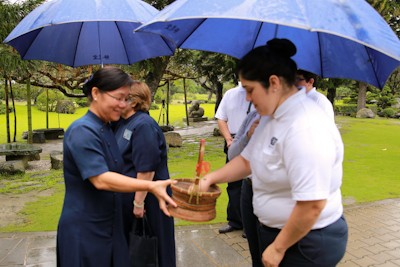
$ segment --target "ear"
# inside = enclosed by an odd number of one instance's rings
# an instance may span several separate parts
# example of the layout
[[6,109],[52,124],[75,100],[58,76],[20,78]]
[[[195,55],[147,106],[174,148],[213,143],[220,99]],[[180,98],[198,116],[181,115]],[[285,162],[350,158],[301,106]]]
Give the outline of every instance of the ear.
[[95,87],[93,87],[91,93],[93,99],[96,98],[97,98],[100,93],[100,92],[99,88]]
[[315,81],[314,78],[310,78],[308,82],[309,83],[313,85]]
[[277,89],[281,87],[281,82],[280,78],[276,75],[272,75],[269,77],[269,81],[270,87],[275,93],[276,89]]

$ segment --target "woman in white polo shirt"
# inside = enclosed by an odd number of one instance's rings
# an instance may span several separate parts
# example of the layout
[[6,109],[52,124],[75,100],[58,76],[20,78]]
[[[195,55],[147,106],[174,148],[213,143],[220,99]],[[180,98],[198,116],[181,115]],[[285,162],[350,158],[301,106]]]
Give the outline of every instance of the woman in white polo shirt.
[[348,233],[347,224],[344,218],[341,194],[343,151],[343,143],[337,127],[318,106],[315,102],[308,98],[304,89],[299,91],[295,85],[297,65],[291,58],[296,52],[296,48],[292,42],[286,39],[272,39],[264,46],[256,48],[243,57],[238,66],[238,72],[243,86],[246,90],[247,100],[252,101],[258,113],[263,116],[249,143],[243,152],[222,168],[203,177],[200,184],[200,190],[207,190],[211,184],[227,182],[227,176],[232,181],[240,179],[252,173],[253,199],[254,212],[261,223],[258,230],[263,264],[267,266],[336,266],[345,253]]

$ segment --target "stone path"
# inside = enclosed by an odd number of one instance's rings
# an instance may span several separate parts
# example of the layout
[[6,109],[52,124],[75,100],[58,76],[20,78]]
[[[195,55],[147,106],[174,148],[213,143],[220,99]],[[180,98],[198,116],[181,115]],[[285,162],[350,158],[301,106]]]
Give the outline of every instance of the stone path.
[[[349,225],[349,240],[345,257],[338,266],[343,267],[400,267],[400,199],[392,199],[366,204],[345,207],[345,215]],[[176,241],[177,267],[205,267],[214,266],[251,267],[251,262],[247,242],[241,237],[242,231],[237,231],[225,234],[219,234],[218,230],[222,225],[215,224],[214,225],[176,226]],[[26,266],[33,267],[51,267],[56,266],[55,242],[56,232],[38,232],[34,233],[0,233],[0,267],[9,267]]]

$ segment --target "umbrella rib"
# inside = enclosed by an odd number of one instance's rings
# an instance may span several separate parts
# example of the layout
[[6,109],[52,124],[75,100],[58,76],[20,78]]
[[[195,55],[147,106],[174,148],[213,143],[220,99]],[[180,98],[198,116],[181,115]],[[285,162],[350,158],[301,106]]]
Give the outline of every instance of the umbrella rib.
[[100,33],[100,23],[99,21],[95,22],[97,23],[98,39],[99,50],[100,62],[101,68],[103,68],[103,61],[102,54]]
[[75,50],[73,54],[73,58],[74,57],[72,62],[72,66],[75,67],[76,65],[76,59],[78,47],[79,41],[81,34],[82,29],[83,27],[83,23],[85,22],[81,22],[81,25],[79,30],[79,34],[76,36],[78,36],[77,39],[75,46]]
[[[174,41],[162,35],[160,35],[161,38],[171,51],[172,55],[174,55],[175,51],[177,46],[175,45]],[[173,45],[175,46],[170,46]]]
[[[129,57],[125,43],[122,35],[121,32],[118,22],[119,21],[115,21],[115,24],[117,28],[119,34],[122,41],[122,42],[126,56],[128,63],[128,65],[131,65],[132,64]],[[134,34],[133,32],[130,34]]]
[[185,43],[186,40],[190,37],[191,37],[192,33],[193,33],[208,19],[206,18],[207,19],[202,19],[202,21],[192,30],[190,31],[192,32],[188,35],[186,37],[181,43],[182,44],[178,45],[178,47],[182,47],[180,46]]
[[322,60],[323,58],[321,46],[320,32],[317,32],[318,45],[319,49],[320,67],[321,77],[324,78],[323,60]]
[[263,24],[263,22],[260,22],[260,25],[256,35],[254,39],[254,41],[252,45],[252,49],[254,48],[260,34]]
[[170,46],[170,43],[165,39],[169,39],[161,35],[160,36],[163,41],[167,46],[170,50],[173,56],[175,49],[175,48]]
[[369,52],[368,51],[368,47],[366,46],[364,46],[364,50],[365,49],[368,56],[368,59],[370,60],[368,60],[371,64],[372,67],[374,71],[373,71],[375,79],[376,79],[377,83],[379,86],[379,88],[383,88],[385,84],[382,85],[380,82],[379,78],[378,77],[375,69],[373,63],[372,65],[373,61],[371,57]]

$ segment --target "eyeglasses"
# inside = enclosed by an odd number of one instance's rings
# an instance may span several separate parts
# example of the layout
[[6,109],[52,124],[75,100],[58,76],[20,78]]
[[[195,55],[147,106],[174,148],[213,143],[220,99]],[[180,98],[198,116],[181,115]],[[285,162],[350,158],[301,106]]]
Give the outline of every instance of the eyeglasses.
[[297,77],[296,78],[296,82],[299,82],[305,80],[305,78]]
[[132,102],[132,98],[133,97],[129,96],[126,98],[117,97],[107,92],[103,92],[107,95],[121,103],[130,103]]

